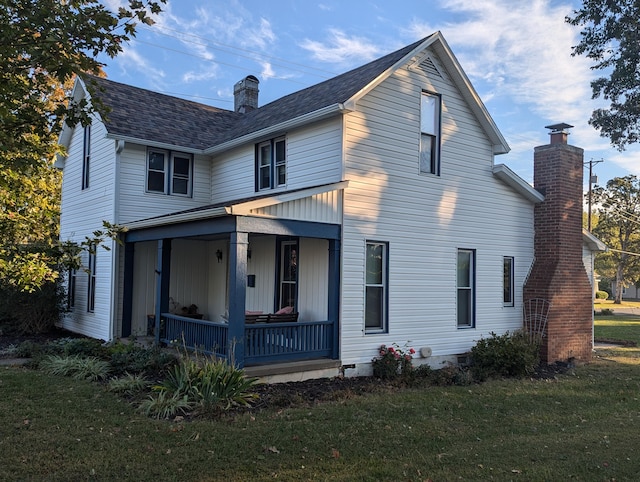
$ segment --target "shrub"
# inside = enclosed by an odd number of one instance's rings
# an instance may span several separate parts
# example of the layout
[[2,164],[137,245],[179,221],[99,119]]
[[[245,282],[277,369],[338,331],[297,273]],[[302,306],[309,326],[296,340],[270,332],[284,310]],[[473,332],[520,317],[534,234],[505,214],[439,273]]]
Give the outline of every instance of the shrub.
[[132,343],[125,344],[120,342],[117,342],[107,347],[107,355],[112,367],[112,373],[118,375],[126,373],[133,373],[156,372],[162,371],[175,364],[177,359],[175,355],[155,346],[151,347],[147,347]]
[[59,319],[60,315],[64,310],[65,298],[64,290],[59,283],[51,281],[32,292],[22,291],[17,287],[5,284],[0,287],[0,297],[3,301],[0,305],[0,324],[4,333],[29,334],[38,334],[52,331]]
[[481,338],[471,350],[471,369],[475,378],[480,381],[494,377],[522,377],[534,372],[536,367],[539,363],[539,345],[532,341],[522,330],[511,333],[507,332],[503,335],[497,335],[492,332],[490,338]]
[[609,293],[605,291],[596,291],[596,298],[599,299],[604,299],[604,300],[608,299],[609,295]]
[[406,353],[395,344],[391,346],[381,345],[379,352],[379,356],[372,359],[373,373],[374,376],[381,379],[392,379],[403,375],[408,378],[412,367],[412,356],[416,351],[412,348],[407,349]]

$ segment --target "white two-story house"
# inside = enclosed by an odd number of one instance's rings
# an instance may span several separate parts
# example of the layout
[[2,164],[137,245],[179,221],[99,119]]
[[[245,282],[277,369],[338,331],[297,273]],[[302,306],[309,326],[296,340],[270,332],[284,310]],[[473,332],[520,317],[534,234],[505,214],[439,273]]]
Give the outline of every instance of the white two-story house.
[[178,341],[230,359],[242,367],[288,361],[322,360],[332,370],[364,375],[382,343],[414,346],[421,360],[434,365],[468,351],[481,336],[516,329],[522,325],[523,284],[534,259],[534,205],[545,198],[493,157],[510,150],[440,32],[362,66],[263,106],[258,106],[258,79],[250,75],[235,86],[236,111],[223,110],[95,77],[76,82],[76,98],[100,98],[111,111],[88,127],[66,128],[61,137],[68,156],[58,162],[63,169],[61,239],[79,240],[102,226],[103,219],[127,228],[121,243],[107,242],[111,250],[84,256],[87,270],[70,275],[70,311],[61,324],[70,330],[106,340],[122,337],[154,335],[158,342]]

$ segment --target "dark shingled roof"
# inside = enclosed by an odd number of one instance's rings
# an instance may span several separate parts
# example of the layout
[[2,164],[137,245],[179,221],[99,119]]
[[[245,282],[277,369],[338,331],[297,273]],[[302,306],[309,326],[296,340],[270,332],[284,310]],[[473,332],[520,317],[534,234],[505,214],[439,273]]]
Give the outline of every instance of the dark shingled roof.
[[105,122],[108,133],[143,140],[160,142],[171,145],[201,149],[211,147],[213,139],[218,139],[235,125],[242,114],[170,96],[96,77],[89,77],[86,82],[94,97],[99,97],[103,104],[110,109],[105,116]]
[[95,81],[99,89],[93,92],[92,96],[97,96],[112,110],[107,114],[106,125],[108,133],[139,139],[198,149],[205,149],[247,134],[275,125],[338,103],[344,103],[423,42],[426,38],[355,69],[318,84],[288,95],[250,112],[242,114],[201,104],[91,76],[88,82],[91,89],[91,80]]

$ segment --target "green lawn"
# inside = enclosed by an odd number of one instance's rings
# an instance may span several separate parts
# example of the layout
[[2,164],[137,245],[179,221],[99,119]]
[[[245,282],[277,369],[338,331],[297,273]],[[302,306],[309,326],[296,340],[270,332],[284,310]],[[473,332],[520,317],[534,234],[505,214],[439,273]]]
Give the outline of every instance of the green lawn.
[[[146,419],[99,384],[52,376],[20,368],[0,368],[0,480],[118,480],[154,481],[338,480],[343,481],[418,480],[637,480],[640,464],[637,454],[637,435],[640,431],[640,348],[629,348],[600,353],[593,362],[550,380],[496,380],[479,385],[405,389],[390,393],[359,396],[314,407],[264,411],[220,420],[200,420],[174,423]],[[600,324],[598,319],[597,330],[609,323]]]
[[621,340],[633,341],[640,347],[640,316],[622,315],[596,315],[594,322],[594,335],[596,339]]

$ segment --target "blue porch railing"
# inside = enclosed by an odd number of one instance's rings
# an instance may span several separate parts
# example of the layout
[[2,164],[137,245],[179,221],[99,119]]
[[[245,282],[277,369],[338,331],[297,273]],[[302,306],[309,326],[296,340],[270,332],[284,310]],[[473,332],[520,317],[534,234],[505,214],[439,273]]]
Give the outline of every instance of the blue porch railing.
[[[318,358],[331,357],[334,346],[334,326],[332,321],[313,321],[309,322],[277,323],[258,323],[245,325],[245,352],[244,365],[251,365],[284,361],[291,361]],[[162,342],[181,345],[223,358],[229,358],[228,347],[228,323],[216,322],[189,318],[163,312],[160,338]]]

